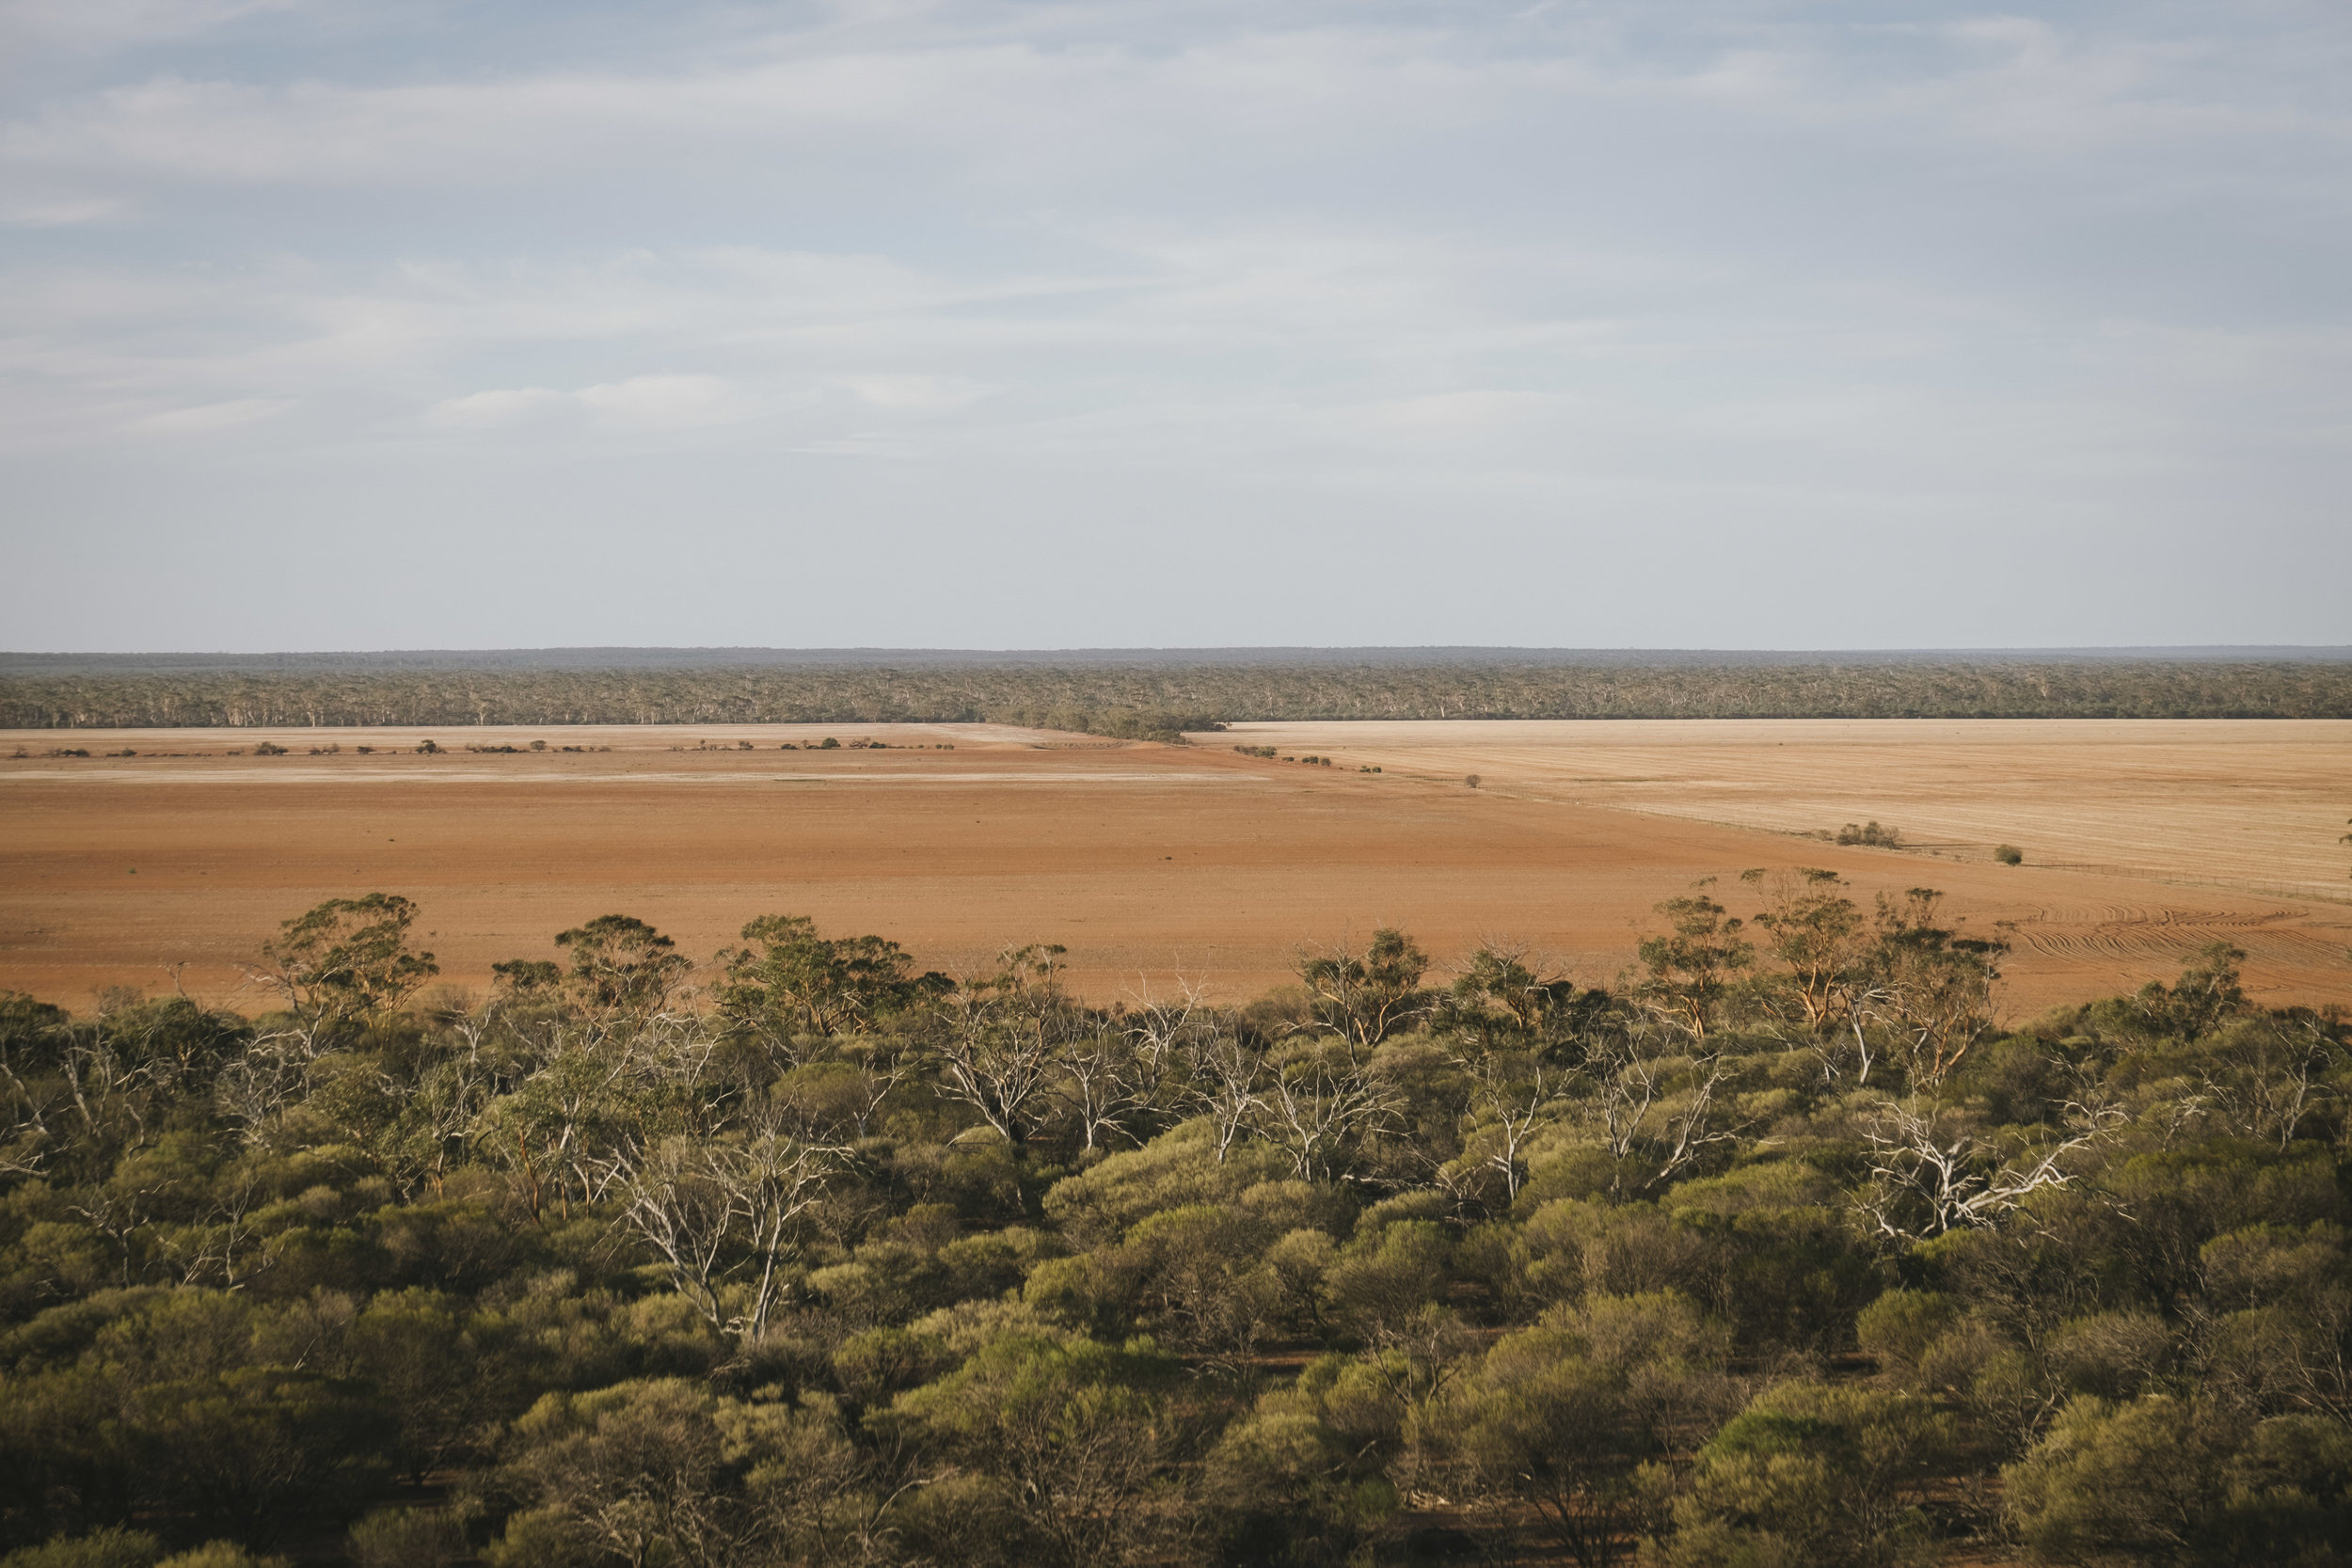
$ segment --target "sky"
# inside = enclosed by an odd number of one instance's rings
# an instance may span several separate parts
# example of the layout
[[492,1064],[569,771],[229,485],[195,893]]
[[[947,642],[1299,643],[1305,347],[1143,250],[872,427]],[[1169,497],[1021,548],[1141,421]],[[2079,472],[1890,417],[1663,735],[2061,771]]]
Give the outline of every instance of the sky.
[[1162,0],[612,4],[600,0],[0,0],[0,648],[89,651],[675,645],[980,647],[1351,645],[1802,648],[2352,643],[2352,10],[2338,0],[2133,0],[2019,9],[1728,0]]

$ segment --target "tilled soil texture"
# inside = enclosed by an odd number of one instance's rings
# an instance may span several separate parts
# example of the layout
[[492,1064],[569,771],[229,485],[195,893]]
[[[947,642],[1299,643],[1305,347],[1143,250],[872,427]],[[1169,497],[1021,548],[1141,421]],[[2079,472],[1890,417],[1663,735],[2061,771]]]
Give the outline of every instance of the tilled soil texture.
[[[1736,912],[1752,912],[1742,868],[1830,866],[1870,894],[1934,885],[1973,932],[2014,921],[2007,1006],[2014,1015],[2169,976],[2186,953],[2217,935],[2238,942],[2265,1000],[2352,1001],[2350,847],[2333,844],[2352,808],[2352,722],[1863,721],[1248,725],[1179,748],[987,726],[868,725],[502,730],[20,732],[0,736],[0,985],[85,1009],[100,987],[169,988],[251,1009],[242,968],[278,922],[323,898],[381,889],[415,897],[446,981],[480,989],[495,960],[554,955],[552,933],[608,911],[651,920],[704,963],[755,914],[807,912],[830,931],[876,931],[903,942],[929,966],[970,970],[1009,943],[1064,942],[1073,986],[1100,1000],[1193,981],[1230,1000],[1284,982],[1299,951],[1401,924],[1443,962],[1487,937],[1523,942],[1604,985],[1629,961],[1657,902],[1707,877]],[[1874,817],[1900,828],[1917,849],[1841,847],[1791,834]],[[2023,867],[1991,861],[1995,840],[2026,849]],[[1234,744],[1275,745],[1273,761],[1235,753]],[[842,749],[779,751],[832,734]]]

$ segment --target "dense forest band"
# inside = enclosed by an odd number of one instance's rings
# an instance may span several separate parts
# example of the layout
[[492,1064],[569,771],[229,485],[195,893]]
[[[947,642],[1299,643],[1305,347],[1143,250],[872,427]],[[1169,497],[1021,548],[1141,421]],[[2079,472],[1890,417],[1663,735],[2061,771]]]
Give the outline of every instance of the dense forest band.
[[2352,718],[2352,662],[2145,660],[1634,665],[1486,662],[1192,664],[1174,657],[1163,663],[657,668],[19,673],[0,675],[0,729],[183,727],[847,722],[1001,722],[1089,732],[1116,737],[1170,739],[1229,721],[1465,719],[1990,718]]
[[83,1017],[18,995],[0,1009],[0,1516],[9,1568],[230,1568],[269,1552],[377,1565],[1575,1562],[1673,1565],[1988,1562],[2334,1563],[2352,1540],[2352,1206],[2345,1190],[2352,1035],[2340,1012],[2253,1006],[2228,946],[2205,949],[2174,982],[2007,1024],[1997,1010],[2001,933],[1973,932],[1928,888],[1862,907],[1834,873],[1789,867],[1667,898],[1633,968],[1597,987],[1493,943],[1438,967],[1402,931],[1299,958],[1295,985],[1233,1008],[1176,991],[1089,1006],[1068,990],[1057,946],[1019,946],[979,974],[923,973],[895,942],[770,914],[704,965],[641,920],[609,914],[501,965],[487,997],[437,987],[408,899],[378,892],[288,919],[255,959],[248,1012],[118,990]]

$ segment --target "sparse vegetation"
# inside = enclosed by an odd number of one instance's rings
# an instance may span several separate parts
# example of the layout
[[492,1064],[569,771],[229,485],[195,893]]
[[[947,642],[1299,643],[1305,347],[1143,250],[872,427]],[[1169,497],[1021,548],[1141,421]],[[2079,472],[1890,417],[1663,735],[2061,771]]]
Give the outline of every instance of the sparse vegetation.
[[1841,846],[1863,846],[1899,849],[1904,847],[1900,832],[1895,828],[1883,826],[1874,819],[1860,825],[1849,822],[1836,832],[1834,842]]
[[2000,863],[2008,865],[2017,865],[2022,863],[2024,858],[2023,851],[2015,846],[2004,844],[1995,847],[1993,852],[1994,859]]

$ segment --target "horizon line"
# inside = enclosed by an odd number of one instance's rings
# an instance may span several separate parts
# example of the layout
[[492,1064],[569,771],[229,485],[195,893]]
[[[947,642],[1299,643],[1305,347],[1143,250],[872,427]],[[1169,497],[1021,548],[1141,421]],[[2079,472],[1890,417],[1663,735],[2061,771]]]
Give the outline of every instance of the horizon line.
[[1000,647],[874,644],[803,646],[738,643],[687,644],[561,643],[487,647],[251,649],[0,649],[0,666],[14,660],[42,661],[72,659],[141,660],[172,659],[258,660],[310,658],[511,658],[532,655],[750,655],[812,657],[913,656],[931,659],[965,657],[980,658],[1264,655],[1627,655],[1778,657],[2069,656],[2197,657],[2284,655],[2352,657],[2352,644],[2305,643],[2055,644],[1766,647],[1748,646],[1422,643],[1367,644],[1163,644]]

